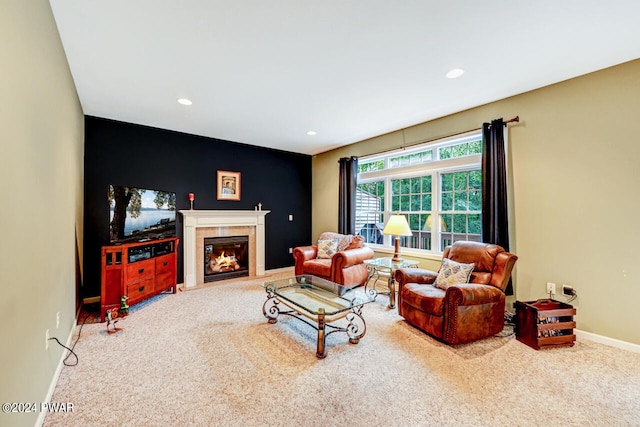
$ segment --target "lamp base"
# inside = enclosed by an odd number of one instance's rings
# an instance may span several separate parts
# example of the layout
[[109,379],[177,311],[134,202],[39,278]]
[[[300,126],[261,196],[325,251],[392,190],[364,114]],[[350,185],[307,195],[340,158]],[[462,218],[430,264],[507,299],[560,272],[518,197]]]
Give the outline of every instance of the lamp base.
[[400,255],[400,237],[396,237],[395,240],[395,246],[394,255],[392,259],[393,264],[394,263],[400,263],[404,260],[403,259]]

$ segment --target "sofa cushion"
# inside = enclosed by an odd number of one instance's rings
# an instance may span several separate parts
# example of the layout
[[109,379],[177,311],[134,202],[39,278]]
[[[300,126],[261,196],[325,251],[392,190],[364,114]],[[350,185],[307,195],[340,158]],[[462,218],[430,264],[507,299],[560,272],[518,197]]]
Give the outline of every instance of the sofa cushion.
[[317,259],[328,259],[332,258],[337,251],[338,241],[334,239],[329,239],[325,240],[319,240],[317,245],[318,249],[317,250]]
[[304,262],[304,273],[319,277],[326,278],[330,277],[331,273],[331,259],[311,259]]
[[440,289],[428,284],[407,283],[403,286],[401,300],[406,304],[418,310],[437,316],[443,316],[444,308],[444,302],[445,290]]
[[446,289],[450,286],[457,284],[465,283],[469,283],[469,278],[475,266],[475,263],[466,264],[453,261],[447,258],[443,258],[441,267],[435,281],[434,286],[442,289]]

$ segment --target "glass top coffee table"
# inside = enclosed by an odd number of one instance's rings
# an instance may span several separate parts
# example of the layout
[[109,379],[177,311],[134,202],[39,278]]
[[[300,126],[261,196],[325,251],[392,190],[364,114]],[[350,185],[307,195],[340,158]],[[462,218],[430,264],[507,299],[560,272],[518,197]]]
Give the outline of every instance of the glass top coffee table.
[[[267,281],[262,285],[266,289],[267,299],[263,306],[263,313],[270,323],[276,323],[280,314],[288,315],[303,321],[318,331],[316,357],[321,358],[326,357],[326,336],[336,332],[343,332],[347,334],[350,343],[357,344],[366,333],[366,324],[362,315],[362,307],[375,299],[360,289],[350,289],[338,284],[310,275],[302,275],[283,279]],[[346,326],[331,324],[346,317]]]

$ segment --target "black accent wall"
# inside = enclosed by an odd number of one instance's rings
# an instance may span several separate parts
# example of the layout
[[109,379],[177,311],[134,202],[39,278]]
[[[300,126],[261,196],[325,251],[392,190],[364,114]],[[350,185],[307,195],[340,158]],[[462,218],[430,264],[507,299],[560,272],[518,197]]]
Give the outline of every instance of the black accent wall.
[[[293,266],[293,259],[287,248],[311,243],[311,156],[263,148],[254,146],[88,116],[85,116],[85,190],[84,275],[83,298],[100,296],[100,260],[101,246],[109,244],[109,215],[108,184],[154,189],[176,193],[178,211],[189,209],[188,193],[195,193],[194,208],[212,210],[253,210],[258,203],[262,202],[262,209],[271,211],[266,217],[266,239],[265,268],[270,269]],[[216,182],[218,170],[241,172],[241,201],[216,201]],[[177,233],[181,240],[178,256],[178,283],[183,282],[182,216],[177,214]],[[294,221],[287,220],[289,215],[294,215]]]

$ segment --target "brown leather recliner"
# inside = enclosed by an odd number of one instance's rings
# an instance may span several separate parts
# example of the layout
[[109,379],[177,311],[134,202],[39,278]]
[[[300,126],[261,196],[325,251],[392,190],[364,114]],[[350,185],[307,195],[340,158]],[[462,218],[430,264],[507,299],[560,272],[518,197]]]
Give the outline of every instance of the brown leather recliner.
[[505,290],[517,257],[497,245],[466,241],[458,241],[444,250],[443,257],[464,264],[474,263],[475,267],[468,283],[455,284],[444,290],[433,285],[439,273],[422,269],[397,269],[394,277],[398,283],[398,312],[407,322],[446,343],[453,345],[463,344],[495,335],[503,329],[505,306]]
[[364,260],[373,258],[374,254],[373,250],[365,246],[363,236],[344,235],[336,233],[326,232],[321,234],[319,240],[334,239],[339,241],[338,251],[330,258],[317,259],[318,249],[317,245],[297,247],[292,251],[295,262],[295,275],[310,274],[351,288],[363,285],[368,278],[368,272]]

